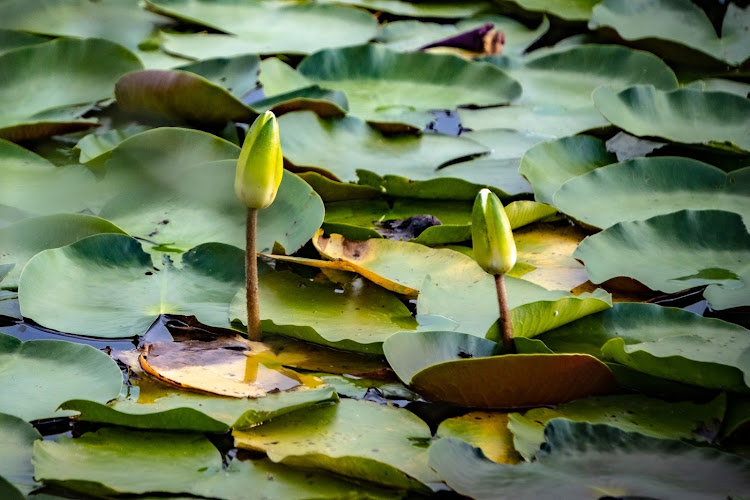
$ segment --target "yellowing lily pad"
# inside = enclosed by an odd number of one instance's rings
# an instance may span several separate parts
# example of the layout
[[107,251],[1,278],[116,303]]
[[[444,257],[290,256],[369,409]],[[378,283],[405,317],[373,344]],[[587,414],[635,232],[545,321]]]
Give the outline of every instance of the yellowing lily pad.
[[511,464],[519,463],[521,458],[513,444],[513,436],[508,427],[509,420],[508,413],[479,411],[473,411],[462,416],[447,419],[440,423],[436,434],[437,438],[453,438],[460,439],[482,450],[485,456],[495,462]]

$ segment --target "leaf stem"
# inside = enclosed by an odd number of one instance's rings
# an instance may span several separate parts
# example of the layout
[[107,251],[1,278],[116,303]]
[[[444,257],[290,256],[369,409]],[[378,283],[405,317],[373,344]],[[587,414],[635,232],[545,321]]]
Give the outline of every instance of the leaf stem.
[[247,325],[249,339],[253,341],[262,341],[262,334],[260,324],[258,286],[257,249],[256,245],[257,223],[257,209],[252,208],[248,208],[246,219],[246,258],[245,262]]
[[507,298],[505,283],[503,274],[494,276],[500,313],[500,325],[502,342],[503,346],[507,353],[515,353],[515,348],[513,340],[513,335],[511,318]]

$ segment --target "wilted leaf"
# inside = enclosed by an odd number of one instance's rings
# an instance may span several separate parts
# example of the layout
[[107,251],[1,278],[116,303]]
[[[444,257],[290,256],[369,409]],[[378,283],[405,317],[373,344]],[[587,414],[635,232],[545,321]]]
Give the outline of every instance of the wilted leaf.
[[0,365],[4,366],[0,374],[0,406],[4,413],[20,417],[28,421],[46,418],[69,416],[76,413],[69,411],[56,411],[60,403],[73,398],[87,399],[104,403],[118,395],[122,384],[122,375],[116,363],[107,355],[88,345],[56,340],[35,340],[24,342],[8,335],[0,334]]

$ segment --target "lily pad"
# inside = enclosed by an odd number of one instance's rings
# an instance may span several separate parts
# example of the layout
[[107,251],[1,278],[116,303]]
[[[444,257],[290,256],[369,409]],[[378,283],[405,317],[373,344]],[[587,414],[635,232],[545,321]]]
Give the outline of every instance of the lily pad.
[[[232,195],[239,147],[207,133],[186,129],[162,128],[147,131],[127,139],[112,151],[112,158],[107,162],[103,188],[115,194],[99,213],[133,235],[155,244],[182,251],[206,242],[221,242],[243,248],[246,207]],[[277,242],[288,252],[296,251],[315,234],[323,219],[323,203],[309,186],[289,172],[285,172],[275,202],[258,215],[258,251],[270,251]]]
[[458,5],[454,3],[442,1],[437,1],[414,3],[398,0],[321,0],[320,3],[346,4],[369,9],[378,12],[386,12],[400,16],[411,17],[446,18],[460,18],[472,16],[490,7],[487,2],[475,0],[464,2]]
[[49,39],[45,37],[35,35],[21,31],[16,31],[13,29],[4,29],[0,28],[0,53],[20,48],[47,42]]
[[[225,469],[220,453],[208,439],[200,434],[132,431],[119,428],[103,428],[74,439],[63,437],[55,441],[39,441],[34,448],[35,476],[44,483],[60,485],[91,495],[163,493],[194,495],[229,500],[247,499],[248,490],[270,500],[320,498],[342,498],[350,495],[356,498],[384,498],[376,490],[361,492],[360,487],[321,472],[299,471],[274,464],[267,460],[253,461],[233,460]],[[139,478],[133,481],[134,473]]]
[[434,118],[428,111],[435,109],[453,109],[461,105],[476,105],[483,106],[504,104],[521,95],[521,87],[503,71],[488,64],[469,62],[454,56],[429,54],[421,52],[400,53],[379,45],[371,44],[344,48],[323,50],[305,58],[297,70],[308,79],[326,88],[344,91],[349,101],[351,114],[367,121],[378,123],[402,123],[421,129]]
[[[378,354],[382,353],[382,342],[395,332],[416,329],[416,323],[406,307],[397,297],[379,287],[359,279],[345,285],[343,289],[334,286],[314,282],[288,272],[278,272],[265,275],[259,280],[260,308],[262,330],[267,333],[275,333],[341,349]],[[232,321],[243,321],[246,316],[245,291],[241,290],[232,301],[229,314]]]
[[79,398],[105,403],[119,394],[122,384],[122,375],[116,363],[107,355],[88,345],[54,340],[35,340],[24,342],[8,335],[0,334],[0,357],[3,367],[0,377],[0,405],[5,413],[16,416],[28,421],[39,419],[75,415],[70,411],[56,411],[59,405],[68,399]]
[[501,490],[505,494],[539,499],[620,497],[702,499],[720,496],[746,495],[750,488],[750,462],[739,457],[707,448],[698,448],[678,441],[659,439],[621,430],[607,425],[594,425],[557,419],[547,424],[545,431],[546,449],[539,453],[535,462],[516,465],[497,464],[488,460],[472,446],[459,440],[444,439],[434,443],[430,450],[430,464],[455,491],[475,499],[493,499]]
[[244,285],[244,252],[234,247],[216,243],[204,244],[182,255],[182,268],[176,268],[167,256],[159,264],[143,251],[139,242],[129,236],[116,234],[101,234],[84,239],[68,246],[39,253],[27,265],[19,286],[21,309],[24,315],[49,328],[65,332],[104,338],[130,337],[144,334],[160,314],[175,314],[194,315],[202,322],[211,325],[228,327],[228,305],[238,289]]
[[0,55],[0,65],[6,69],[2,83],[4,90],[0,103],[3,116],[0,122],[0,137],[14,141],[34,139],[71,131],[82,130],[96,126],[96,122],[90,119],[78,119],[97,101],[113,96],[113,85],[122,74],[142,68],[142,64],[134,54],[121,46],[109,41],[97,39],[59,39],[52,42],[20,48]]
[[233,432],[236,446],[265,452],[272,461],[293,466],[315,467],[356,479],[371,481],[385,486],[429,492],[429,484],[438,482],[439,478],[427,465],[427,445],[431,438],[429,426],[408,410],[381,406],[372,402],[343,399],[336,405],[324,405],[302,412],[292,413],[248,430]]
[[722,309],[750,304],[750,296],[747,292],[750,281],[750,238],[741,216],[735,213],[713,210],[696,211],[684,210],[670,214],[656,216],[646,220],[622,222],[584,240],[573,255],[584,262],[590,279],[597,284],[614,277],[625,276],[633,278],[654,290],[672,293],[693,287],[707,285],[704,295],[714,308]]
[[34,471],[31,458],[34,441],[42,438],[38,431],[31,425],[21,418],[11,415],[0,413],[0,458],[0,478],[9,482],[12,488],[17,490],[19,498],[25,498],[19,490],[28,495],[35,485],[33,478]]
[[[375,18],[365,11],[347,6],[312,3],[245,2],[240,0],[148,0],[150,10],[185,21],[218,30],[235,36],[245,48],[245,53],[260,54],[292,53],[297,54],[308,54],[324,48],[353,45],[366,42],[375,36],[377,23]],[[220,35],[186,35],[201,38],[197,45],[211,44],[210,38],[221,37],[217,43],[221,44],[229,37]],[[166,43],[165,47],[168,52],[190,57],[190,53]],[[316,26],[312,31],[309,26]]]
[[636,432],[649,436],[665,439],[685,440],[710,443],[717,438],[726,408],[726,395],[721,395],[704,404],[689,402],[669,402],[640,395],[612,395],[614,396],[592,397],[569,402],[554,408],[534,408],[522,414],[516,413],[510,414],[510,421],[508,425],[514,436],[513,443],[527,461],[531,461],[539,451],[544,440],[544,426],[552,419],[563,418],[571,421],[610,425],[627,432]]
[[513,436],[508,427],[508,414],[499,412],[474,411],[458,417],[450,418],[441,422],[437,430],[436,437],[441,438],[451,438],[460,439],[482,450],[485,456],[495,462],[511,464],[519,463],[521,457],[515,449],[513,443]]
[[564,183],[573,178],[587,173],[602,166],[617,162],[615,155],[607,152],[605,143],[597,138],[581,135],[582,136],[567,137],[543,143],[533,147],[524,154],[518,171],[527,178],[532,184],[537,202],[552,203],[554,194]]
[[286,159],[298,167],[327,173],[334,179],[344,181],[356,181],[359,169],[382,174],[399,174],[414,180],[430,179],[439,175],[439,168],[447,163],[488,152],[485,147],[473,141],[458,137],[431,135],[416,136],[410,135],[387,136],[363,121],[350,116],[339,120],[327,120],[317,117],[312,111],[288,113],[279,118],[283,151]]
[[145,131],[151,127],[140,125],[133,125],[119,129],[112,129],[105,132],[99,133],[94,132],[85,136],[75,145],[74,149],[80,152],[79,159],[80,163],[94,165],[98,166],[110,158],[110,152],[118,145],[126,139],[132,136]]
[[593,29],[607,27],[616,30],[619,36],[626,40],[651,40],[656,39],[680,45],[683,51],[685,47],[705,53],[718,60],[723,61],[733,66],[738,66],[750,57],[748,26],[750,22],[750,11],[735,4],[728,4],[719,37],[712,23],[701,8],[688,0],[604,0],[595,7],[588,26]]
[[[612,392],[616,386],[611,372],[604,364],[592,356],[583,354],[558,355],[552,354],[512,354],[496,355],[500,350],[499,345],[486,339],[478,339],[468,334],[434,331],[436,332],[402,333],[391,336],[384,344],[384,351],[391,365],[402,380],[427,399],[478,408],[502,408],[525,407],[556,404],[591,395]],[[538,382],[530,385],[530,379]]]
[[60,408],[80,412],[77,420],[143,429],[173,430],[224,433],[233,428],[251,427],[272,418],[335,398],[335,392],[328,386],[302,391],[282,392],[255,399],[236,399],[192,393],[168,388],[164,385],[148,380],[141,380],[128,397],[122,396],[107,404],[83,400],[71,400],[63,403]]
[[0,238],[4,243],[3,249],[0,253],[0,265],[9,264],[13,267],[9,273],[2,278],[2,288],[17,288],[19,278],[24,267],[30,258],[43,250],[61,247],[95,234],[108,233],[117,233],[124,234],[123,230],[111,223],[98,217],[80,214],[61,214],[55,215],[28,218],[0,229]]
[[656,157],[635,159],[597,169],[568,181],[554,194],[553,204],[569,215],[592,226],[606,228],[623,221],[640,220],[681,210],[720,210],[739,213],[750,225],[750,167],[726,174],[720,169],[704,163],[686,158],[674,157]]
[[605,87],[597,89],[592,96],[597,108],[610,122],[633,135],[664,138],[672,141],[690,144],[699,144],[739,151],[750,151],[750,100],[734,94],[725,92],[707,92],[685,88],[668,91],[662,91],[650,85],[639,85],[619,91]]
[[614,305],[612,309],[582,319],[542,335],[540,339],[555,352],[583,352],[607,359],[614,359],[641,372],[670,380],[702,387],[717,388],[738,391],[747,391],[749,367],[743,357],[750,347],[750,333],[743,327],[716,319],[704,318],[691,312],[650,304],[620,303]]
[[670,90],[677,86],[677,80],[672,70],[658,58],[649,53],[611,45],[584,45],[562,48],[521,59],[505,57],[494,57],[485,59],[521,82],[523,94],[512,106],[475,110],[459,110],[463,126],[474,129],[497,128],[509,128],[556,136],[572,135],[586,130],[608,126],[609,122],[595,108],[591,95],[592,91],[603,84],[621,89],[636,84],[651,84],[661,89]]
[[602,0],[578,0],[574,1],[562,0],[547,1],[541,0],[511,0],[516,4],[526,10],[534,12],[543,12],[552,14],[562,19],[572,21],[586,21],[591,17],[592,9]]

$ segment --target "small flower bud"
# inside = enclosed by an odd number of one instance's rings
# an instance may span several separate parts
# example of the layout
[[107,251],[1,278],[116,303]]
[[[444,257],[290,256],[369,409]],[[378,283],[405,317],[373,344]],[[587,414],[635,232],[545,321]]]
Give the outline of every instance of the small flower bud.
[[237,164],[235,182],[235,191],[238,198],[249,208],[260,209],[268,207],[274,200],[283,175],[283,158],[281,148],[279,128],[275,115],[271,111],[267,111],[254,121],[245,138]]
[[474,257],[477,263],[489,274],[498,275],[505,274],[512,269],[516,262],[517,254],[509,219],[499,198],[488,189],[482,189],[476,198],[473,206],[471,227]]

